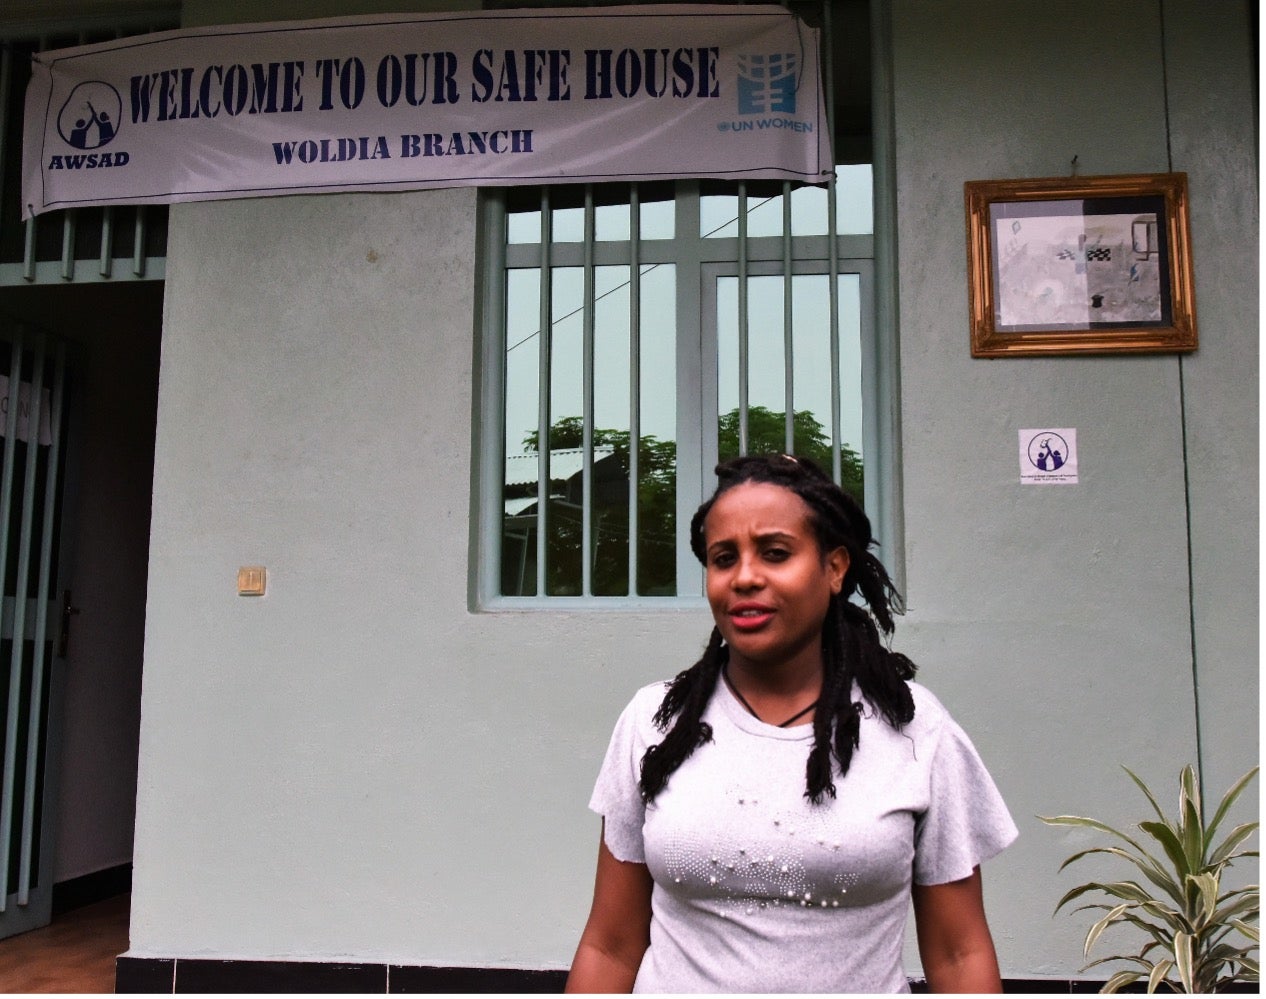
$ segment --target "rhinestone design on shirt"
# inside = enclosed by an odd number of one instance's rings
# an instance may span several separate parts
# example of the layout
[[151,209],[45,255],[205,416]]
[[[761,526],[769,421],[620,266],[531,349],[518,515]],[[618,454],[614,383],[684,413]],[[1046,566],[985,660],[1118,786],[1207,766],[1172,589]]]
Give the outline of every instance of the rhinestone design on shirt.
[[[734,784],[724,791],[725,810],[738,809],[741,820],[732,825],[739,837],[732,842],[707,844],[687,833],[675,834],[664,853],[667,872],[676,890],[695,897],[710,897],[732,911],[750,914],[770,908],[835,909],[848,904],[848,891],[861,880],[859,874],[836,865],[830,855],[841,853],[842,844],[832,832],[824,811],[817,809],[795,812],[766,803]],[[828,881],[822,881],[823,869],[831,871]]]

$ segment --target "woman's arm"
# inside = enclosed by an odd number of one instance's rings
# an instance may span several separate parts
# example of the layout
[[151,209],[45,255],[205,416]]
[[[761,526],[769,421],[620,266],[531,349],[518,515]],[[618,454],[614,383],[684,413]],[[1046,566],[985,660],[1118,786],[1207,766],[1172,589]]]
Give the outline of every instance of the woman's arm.
[[593,903],[572,964],[565,991],[571,993],[630,993],[643,956],[649,944],[652,879],[645,864],[619,861],[609,852],[604,839],[600,839]]
[[919,949],[929,990],[934,993],[1000,993],[1002,989],[996,954],[987,923],[983,905],[981,872],[978,865],[967,878],[946,884],[932,885],[914,885],[912,891]]

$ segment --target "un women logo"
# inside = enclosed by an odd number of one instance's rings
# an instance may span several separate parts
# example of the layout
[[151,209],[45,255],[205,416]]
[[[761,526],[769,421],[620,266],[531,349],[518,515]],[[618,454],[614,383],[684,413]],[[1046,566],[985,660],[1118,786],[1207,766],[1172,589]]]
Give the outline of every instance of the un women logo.
[[122,103],[118,91],[111,85],[102,81],[89,81],[76,85],[58,116],[58,132],[71,147],[82,150],[97,149],[107,144],[116,136],[122,112]]

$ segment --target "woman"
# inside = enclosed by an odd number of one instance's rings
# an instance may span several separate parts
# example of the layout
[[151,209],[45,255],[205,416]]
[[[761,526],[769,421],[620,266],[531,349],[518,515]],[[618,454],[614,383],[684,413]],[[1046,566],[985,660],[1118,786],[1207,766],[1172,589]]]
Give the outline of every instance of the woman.
[[604,818],[593,905],[567,981],[571,992],[908,992],[901,956],[906,916],[912,899],[923,966],[931,991],[1000,992],[999,970],[983,909],[979,865],[1014,840],[1016,828],[969,740],[931,693],[911,681],[916,667],[884,646],[878,629],[891,633],[896,594],[884,568],[870,552],[871,526],[863,511],[811,461],[781,455],[741,458],[718,466],[719,488],[691,521],[691,548],[706,567],[706,591],[716,625],[702,659],[671,682],[640,690],[618,721],[590,806]]

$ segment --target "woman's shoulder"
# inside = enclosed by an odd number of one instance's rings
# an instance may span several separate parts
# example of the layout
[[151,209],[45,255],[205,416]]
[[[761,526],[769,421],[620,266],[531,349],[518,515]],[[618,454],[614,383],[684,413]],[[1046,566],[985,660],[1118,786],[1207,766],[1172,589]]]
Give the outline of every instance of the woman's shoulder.
[[641,713],[653,714],[663,700],[671,681],[667,680],[659,680],[646,685],[638,689],[631,697],[626,710],[635,710]]
[[906,682],[913,700],[915,710],[911,726],[926,732],[938,731],[951,716],[948,710],[939,698],[927,687],[920,683],[911,680]]
[[627,702],[620,713],[617,728],[626,727],[642,732],[654,728],[653,718],[664,698],[669,681],[657,681],[639,688]]

